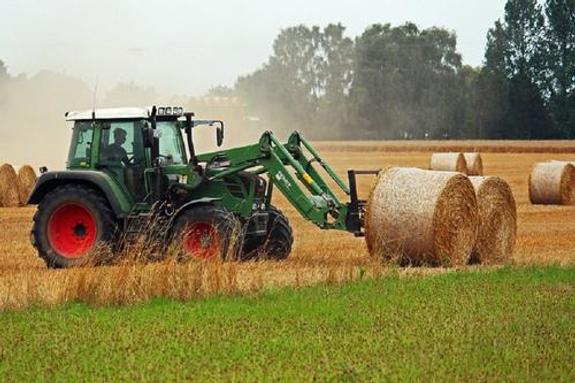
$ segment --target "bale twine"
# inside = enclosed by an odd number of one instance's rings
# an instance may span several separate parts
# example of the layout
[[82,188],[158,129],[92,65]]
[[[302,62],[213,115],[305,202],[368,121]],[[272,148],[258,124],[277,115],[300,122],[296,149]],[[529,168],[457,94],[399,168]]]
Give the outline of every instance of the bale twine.
[[479,229],[477,242],[471,257],[471,263],[478,263],[490,265],[506,263],[511,258],[515,244],[517,231],[517,219],[516,204],[510,187],[505,181],[498,177],[469,177],[472,183],[476,193],[479,212]]
[[563,162],[547,162],[535,164],[529,178],[529,196],[532,204],[555,204],[568,205],[575,204],[575,166],[569,163]]
[[413,168],[390,168],[381,172],[375,182],[366,206],[365,228],[367,246],[371,255],[379,257],[386,262],[397,262],[401,265],[455,266],[467,264],[477,237],[478,225],[478,214],[476,198],[472,184],[466,176],[452,172],[427,171]]
[[433,153],[431,157],[430,168],[432,170],[443,171],[460,172],[465,174],[467,170],[467,164],[464,155],[461,153]]
[[483,165],[482,158],[480,153],[464,153],[464,157],[466,161],[467,169],[467,174],[471,176],[483,176]]
[[3,164],[0,168],[0,206],[7,207],[16,207],[20,205],[18,186],[18,178],[16,173],[14,169],[11,165],[7,164]]
[[19,190],[19,194],[20,204],[24,205],[27,204],[28,199],[35,185],[37,177],[35,172],[33,168],[28,165],[24,165],[19,169],[18,173],[18,177],[19,185],[18,183]]

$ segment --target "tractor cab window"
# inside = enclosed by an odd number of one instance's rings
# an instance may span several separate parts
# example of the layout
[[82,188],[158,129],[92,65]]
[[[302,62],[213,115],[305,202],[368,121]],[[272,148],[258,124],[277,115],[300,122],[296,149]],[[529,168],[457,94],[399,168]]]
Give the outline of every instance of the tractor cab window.
[[94,129],[91,121],[76,121],[73,128],[72,140],[68,157],[68,167],[72,168],[77,167],[81,167],[90,168],[90,162]]
[[130,159],[134,154],[134,121],[129,122],[118,122],[104,123],[102,137],[100,156],[101,162],[125,166],[129,165]]
[[161,157],[165,160],[167,164],[185,164],[186,162],[185,148],[183,146],[183,142],[180,130],[177,126],[175,121],[159,121],[157,124],[157,129],[160,133],[159,144],[159,152]]
[[142,120],[120,121],[100,121],[102,129],[100,144],[100,152],[98,164],[100,168],[112,175],[119,183],[125,186],[136,200],[140,200],[144,194],[144,182],[145,154],[142,131],[145,122]]

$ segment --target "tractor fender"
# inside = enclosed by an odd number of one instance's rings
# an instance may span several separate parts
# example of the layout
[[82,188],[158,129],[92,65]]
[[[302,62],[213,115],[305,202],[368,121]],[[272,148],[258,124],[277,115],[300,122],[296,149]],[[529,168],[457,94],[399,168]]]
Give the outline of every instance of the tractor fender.
[[185,211],[195,206],[202,205],[213,205],[214,202],[222,200],[220,199],[222,198],[204,197],[187,202],[178,208],[172,215],[169,221],[169,225],[168,227],[172,228],[174,224],[180,215]]
[[46,172],[39,177],[32,192],[28,200],[28,204],[37,204],[51,191],[60,186],[68,184],[74,184],[85,185],[101,192],[106,198],[117,218],[122,218],[128,215],[131,209],[131,203],[123,190],[113,181],[111,177],[102,172],[86,170],[78,171],[67,170],[61,171]]

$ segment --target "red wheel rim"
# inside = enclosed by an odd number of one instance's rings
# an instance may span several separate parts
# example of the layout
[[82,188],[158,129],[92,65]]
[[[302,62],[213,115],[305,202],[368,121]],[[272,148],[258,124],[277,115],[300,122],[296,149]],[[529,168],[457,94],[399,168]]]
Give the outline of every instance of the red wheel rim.
[[220,236],[216,227],[208,222],[192,222],[187,228],[184,234],[183,243],[184,250],[187,254],[200,259],[210,259],[219,255],[220,247]]
[[96,220],[94,216],[90,211],[80,204],[71,203],[62,205],[55,210],[50,217],[48,223],[48,240],[53,250],[63,257],[71,259],[79,258],[87,254],[94,246],[96,242],[97,232]]

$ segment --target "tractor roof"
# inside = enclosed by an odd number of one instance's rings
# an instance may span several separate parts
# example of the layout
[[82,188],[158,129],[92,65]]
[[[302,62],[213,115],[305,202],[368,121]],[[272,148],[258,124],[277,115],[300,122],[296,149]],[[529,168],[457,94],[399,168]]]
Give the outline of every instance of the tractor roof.
[[123,108],[107,108],[82,111],[71,111],[66,113],[65,116],[67,121],[87,120],[93,120],[93,113],[95,113],[95,119],[98,120],[123,119],[148,119],[151,114],[151,108],[147,107],[144,108],[140,107],[127,107]]

